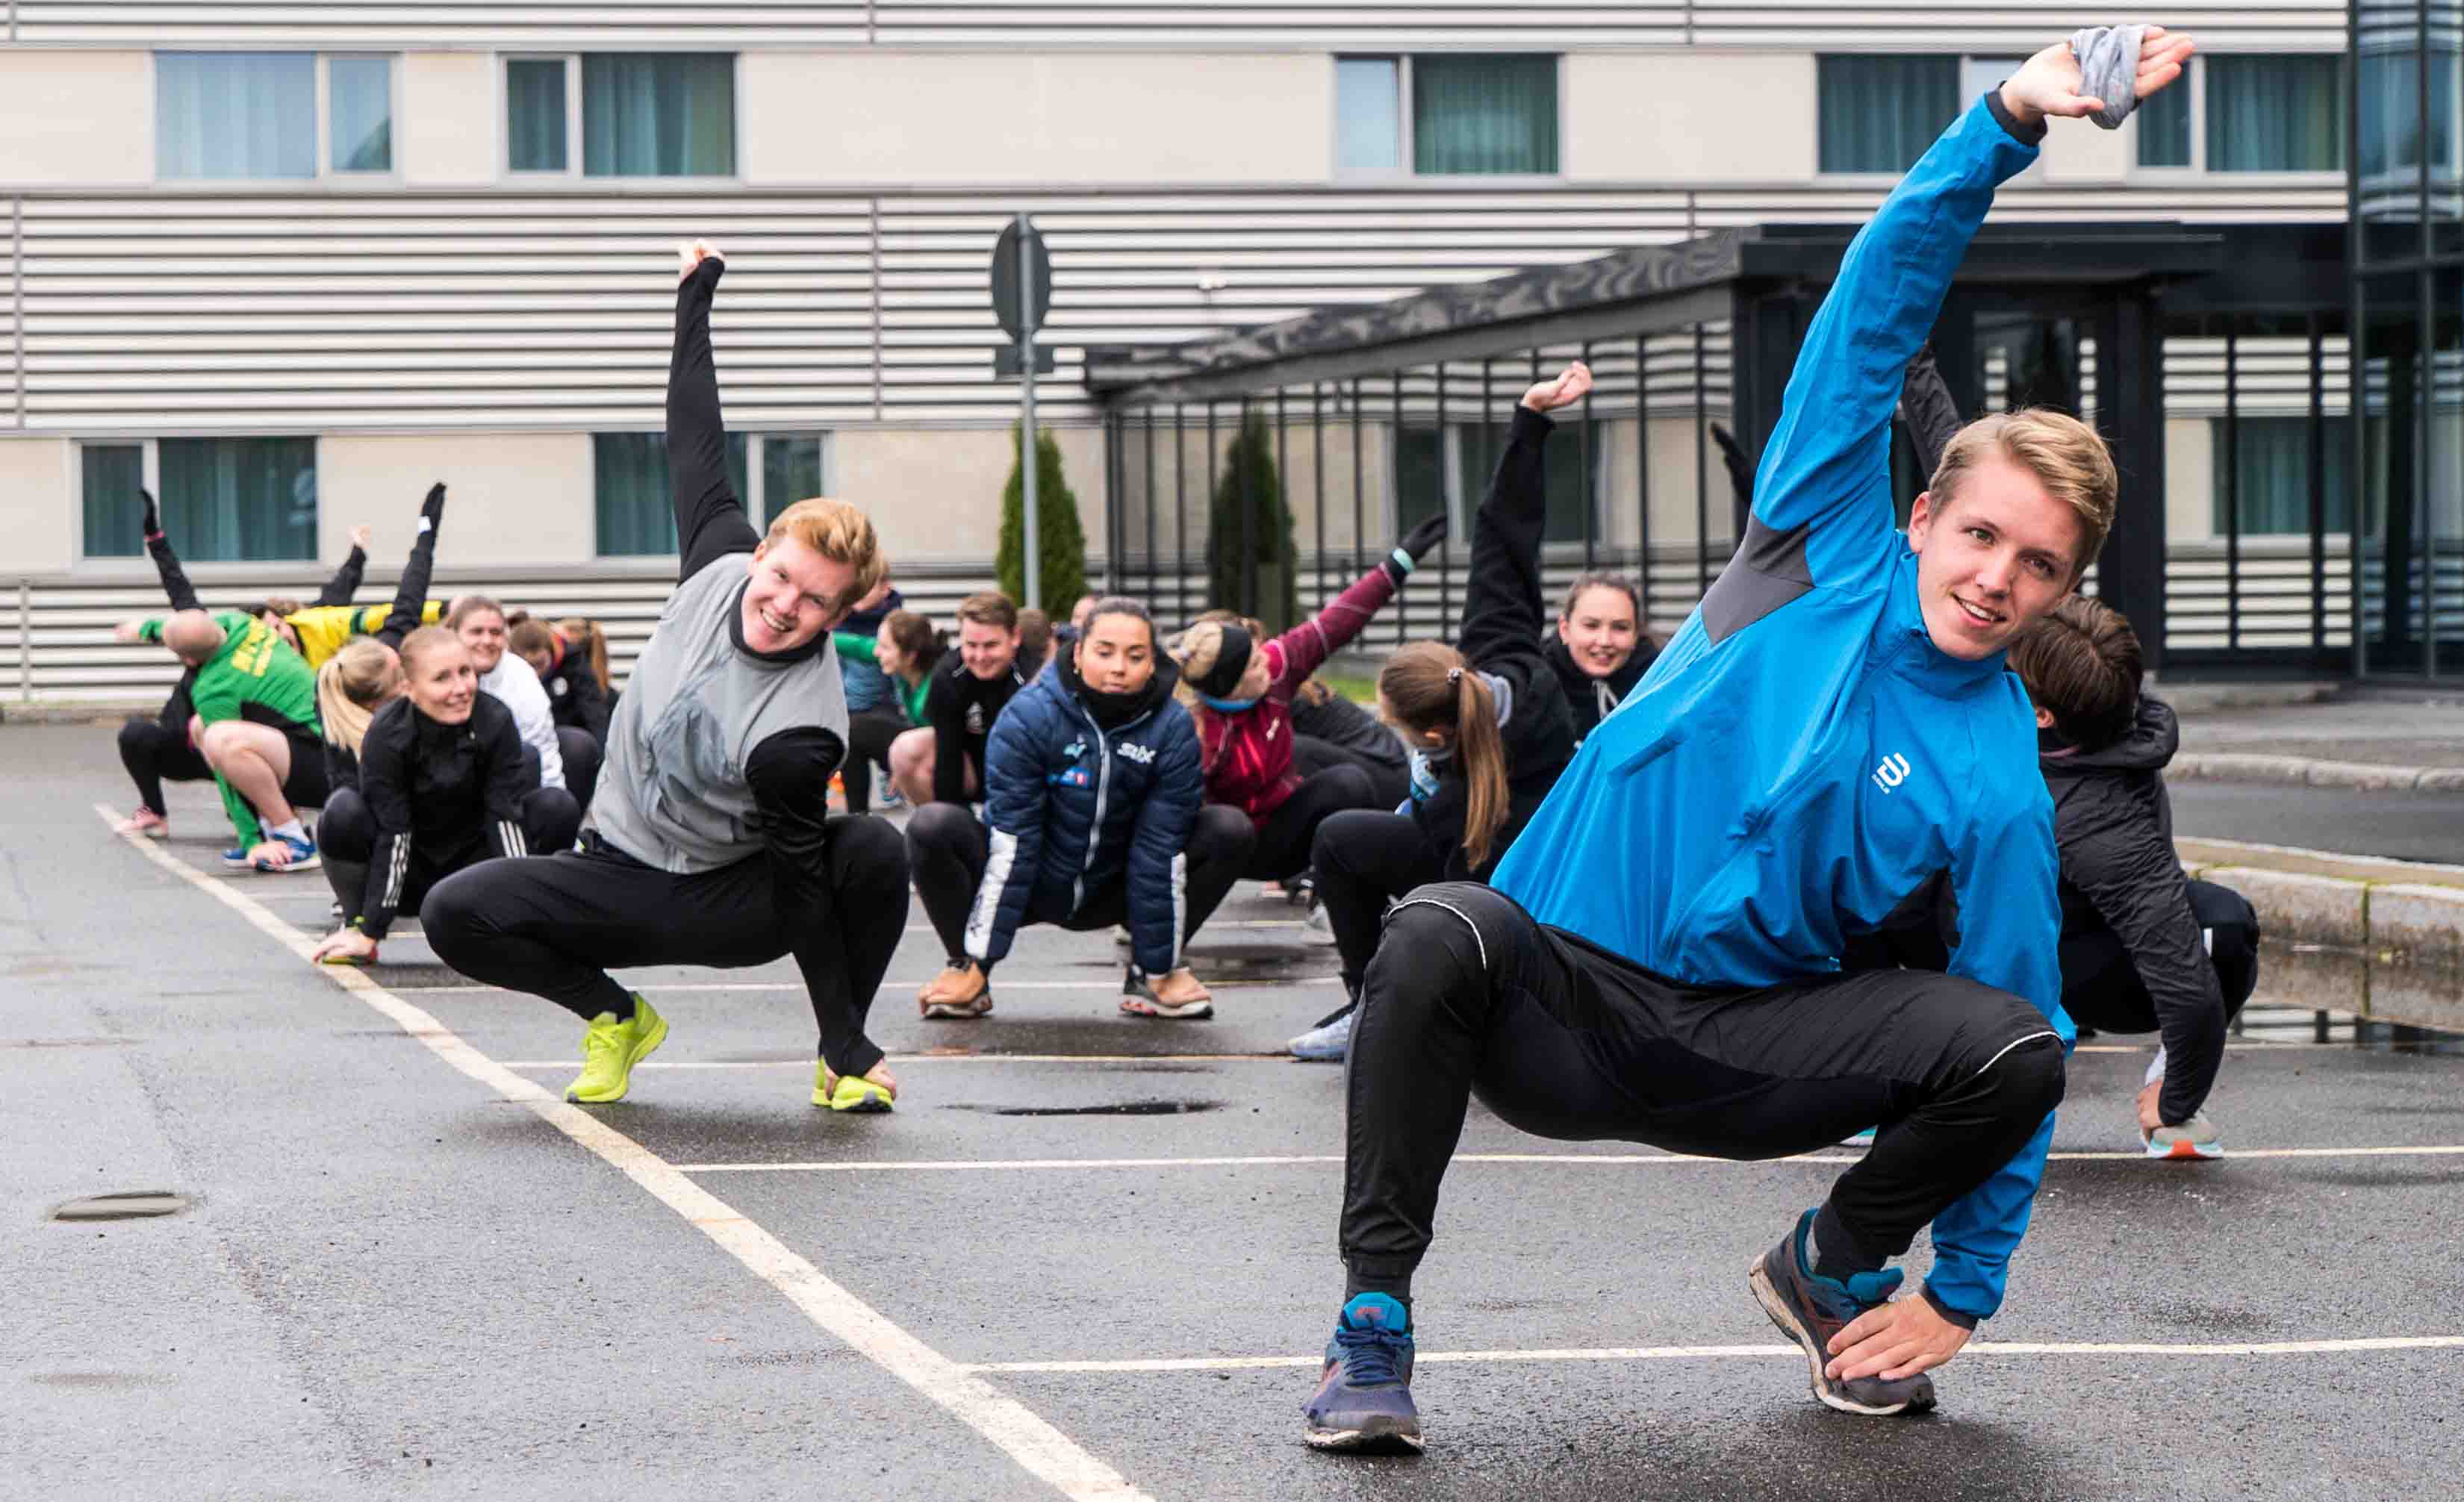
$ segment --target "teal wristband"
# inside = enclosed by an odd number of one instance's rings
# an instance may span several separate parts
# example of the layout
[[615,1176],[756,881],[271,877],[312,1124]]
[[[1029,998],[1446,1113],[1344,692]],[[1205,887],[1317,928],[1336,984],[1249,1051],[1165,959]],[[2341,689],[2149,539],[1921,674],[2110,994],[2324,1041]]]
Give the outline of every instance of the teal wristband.
[[1391,555],[1393,559],[1407,575],[1415,570],[1416,563],[1412,556],[1398,546],[1393,550]]

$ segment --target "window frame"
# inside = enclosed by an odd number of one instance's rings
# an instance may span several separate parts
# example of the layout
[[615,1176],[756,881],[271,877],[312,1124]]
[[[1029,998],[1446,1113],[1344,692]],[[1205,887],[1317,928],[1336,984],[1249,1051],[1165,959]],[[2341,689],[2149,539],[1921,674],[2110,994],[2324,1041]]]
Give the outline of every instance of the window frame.
[[[813,439],[819,443],[818,465],[822,496],[835,493],[836,428],[789,426],[741,430],[745,444],[745,493],[737,498],[756,533],[766,531],[768,520],[764,461],[766,444],[773,439],[795,441]],[[592,560],[602,565],[634,565],[675,557],[679,555],[607,554],[599,533],[599,479],[596,444],[591,446]],[[626,433],[663,433],[663,429],[645,427],[594,427],[587,436]]]
[[[267,569],[314,568],[324,548],[325,499],[322,489],[322,446],[326,431],[158,431],[142,436],[125,433],[93,433],[74,436],[69,460],[74,550],[71,568],[77,574],[155,577],[153,560],[142,548],[135,554],[94,555],[87,549],[84,453],[89,448],[138,447],[141,452],[141,484],[160,500],[163,494],[160,466],[160,445],[166,440],[231,440],[304,438],[310,442],[310,466],[319,483],[314,551],[309,558],[194,559],[182,555],[183,568],[193,579],[206,582],[237,578],[262,578]],[[171,538],[176,552],[181,539]]]
[[[230,54],[307,55],[312,58],[312,96],[315,120],[314,174],[304,177],[177,177],[164,175],[159,123],[149,148],[152,158],[152,186],[174,190],[230,191],[288,185],[293,188],[386,190],[402,186],[403,52],[379,49],[343,49],[330,52],[313,48],[280,47],[219,48],[173,45],[149,49],[149,112],[159,112],[161,96],[159,59],[165,54]],[[330,63],[335,59],[386,61],[390,165],[383,171],[338,170],[331,166],[332,130]]]
[[[1493,47],[1424,48],[1418,54],[1406,52],[1348,51],[1328,53],[1330,113],[1328,122],[1329,182],[1339,185],[1435,186],[1444,185],[1514,188],[1518,186],[1565,184],[1570,177],[1565,163],[1571,135],[1565,50],[1502,51]],[[1414,169],[1415,56],[1435,54],[1469,56],[1549,56],[1554,64],[1553,87],[1558,162],[1555,171],[1543,173],[1419,173]],[[1393,61],[1397,71],[1397,167],[1390,171],[1347,170],[1335,160],[1342,125],[1342,98],[1335,72],[1340,61]]]
[[2215,185],[2227,183],[2263,188],[2345,187],[2346,165],[2357,159],[2358,141],[2345,141],[2344,163],[2332,169],[2277,169],[2229,172],[2211,169],[2207,160],[2209,92],[2213,70],[2204,64],[2218,55],[2331,56],[2337,58],[2344,96],[2343,108],[2348,134],[2352,127],[2352,100],[2357,86],[2352,56],[2347,53],[2328,54],[2306,48],[2246,48],[2220,54],[2205,54],[2192,61],[2181,85],[2189,89],[2189,164],[2162,166],[2140,164],[2139,136],[2141,117],[2135,112],[2125,125],[2128,135],[2125,182],[2152,185]]
[[75,536],[74,566],[77,568],[119,569],[143,564],[151,572],[151,560],[142,546],[134,555],[94,555],[89,552],[86,523],[85,452],[90,448],[137,447],[141,455],[141,484],[148,491],[160,497],[159,438],[88,435],[76,439],[70,468]]
[[[598,47],[576,50],[506,50],[495,52],[495,163],[500,181],[512,184],[583,184],[585,180],[583,62],[586,55],[653,54],[658,55],[719,55],[728,58],[734,170],[727,174],[657,176],[605,175],[586,178],[592,191],[668,191],[673,187],[723,187],[742,185],[746,137],[741,68],[743,50],[661,45],[630,47]],[[557,61],[563,67],[567,165],[561,170],[516,169],[511,164],[510,64],[516,61]]]

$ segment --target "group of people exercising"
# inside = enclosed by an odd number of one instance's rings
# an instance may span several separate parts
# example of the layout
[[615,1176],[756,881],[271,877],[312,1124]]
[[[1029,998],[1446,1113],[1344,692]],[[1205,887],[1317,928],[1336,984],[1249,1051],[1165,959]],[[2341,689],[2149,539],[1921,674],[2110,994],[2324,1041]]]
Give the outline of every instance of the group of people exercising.
[[[427,599],[446,490],[431,489],[392,605],[352,607],[362,548],[315,604],[204,612],[147,504],[143,526],[175,612],[121,630],[169,647],[189,669],[164,712],[121,735],[143,801],[122,831],[163,832],[162,778],[213,777],[239,837],[226,860],[246,871],[328,870],[341,921],[318,958],[367,964],[404,910],[455,970],[563,1005],[586,1027],[574,1101],[618,1101],[670,1023],[610,969],[796,960],[819,1032],[812,1102],[842,1113],[890,1110],[899,1088],[866,1023],[915,892],[947,958],[916,998],[926,1019],[979,1019],[1022,928],[1115,929],[1128,949],[1118,1009],[1169,1021],[1212,1014],[1188,942],[1240,880],[1306,894],[1332,937],[1347,1003],[1293,1050],[1350,1062],[1342,1250],[1350,1279],[1305,1435],[1326,1449],[1418,1449],[1411,1286],[1471,1096],[1526,1131],[1744,1159],[1797,1154],[1872,1129],[1872,1147],[1751,1269],[1754,1295],[1804,1352],[1821,1403],[1864,1415],[1929,1408],[1936,1367],[1998,1306],[2042,1165],[2076,1025],[2160,1035],[2136,1123],[2150,1157],[2216,1157],[2221,1138],[2204,1111],[2231,1020],[2255,986],[2257,924],[2247,902],[2181,873],[2161,773],[2179,736],[2121,616],[2074,591],[2112,522],[2121,482],[2101,439],[2075,418],[2032,408],[1962,422],[1924,349],[1947,288],[2000,182],[2027,168],[2052,117],[2119,117],[2179,76],[2189,40],[2132,26],[2084,32],[2034,56],[1948,128],[1858,236],[1803,343],[1779,423],[1759,456],[1731,455],[1751,520],[1735,557],[1675,636],[1656,644],[1631,580],[1586,573],[1549,609],[1541,572],[1550,417],[1592,387],[1579,362],[1525,393],[1473,529],[1461,630],[1395,650],[1377,673],[1374,715],[1314,677],[1407,583],[1448,523],[1424,521],[1308,620],[1281,633],[1219,610],[1168,637],[1136,600],[1089,597],[1050,635],[998,593],[964,600],[954,643],[894,591],[871,522],[845,501],[802,500],[757,532],[730,485],[709,316],[725,263],[706,242],[682,249],[666,415],[680,578],[619,697],[598,634],[513,618],[490,599]],[[1900,529],[1887,470],[1897,420],[1932,479]],[[1915,1296],[1889,1265],[1929,1223],[1936,1262]],[[902,830],[869,813],[876,767],[910,812]]]

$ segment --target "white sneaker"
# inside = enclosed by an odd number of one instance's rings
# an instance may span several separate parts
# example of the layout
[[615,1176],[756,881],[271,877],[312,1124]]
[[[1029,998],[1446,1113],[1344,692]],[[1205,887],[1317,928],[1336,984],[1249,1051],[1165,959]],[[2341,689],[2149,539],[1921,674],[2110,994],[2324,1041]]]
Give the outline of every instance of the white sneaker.
[[1357,1010],[1356,1006],[1346,1009],[1336,1016],[1290,1040],[1287,1048],[1296,1059],[1304,1061],[1328,1062],[1342,1062],[1347,1058]]

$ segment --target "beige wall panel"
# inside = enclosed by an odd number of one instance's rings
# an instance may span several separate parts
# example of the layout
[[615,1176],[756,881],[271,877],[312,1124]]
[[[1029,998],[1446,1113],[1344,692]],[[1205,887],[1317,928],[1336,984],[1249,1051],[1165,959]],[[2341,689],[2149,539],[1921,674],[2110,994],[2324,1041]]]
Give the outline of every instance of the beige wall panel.
[[759,185],[857,179],[928,183],[1042,183],[1094,180],[1162,183],[1325,179],[1331,164],[1331,66],[1325,54],[1046,54],[994,52],[952,54],[878,53],[744,54],[737,62],[743,177]]
[[154,108],[150,54],[143,53],[49,50],[0,51],[0,181],[32,185],[69,183],[83,185],[143,184],[152,182]]
[[2121,129],[2108,131],[2088,123],[2057,122],[2057,128],[2050,129],[2040,151],[2040,168],[2045,182],[2055,185],[2123,183],[2136,158],[2138,122],[2136,116]]
[[418,507],[430,484],[441,479],[451,488],[437,562],[440,570],[589,562],[593,555],[595,533],[591,446],[587,434],[464,434],[448,435],[325,436],[319,444],[319,557],[337,560],[347,552],[349,529],[362,521],[372,528],[371,566],[396,568],[413,541]]
[[1570,177],[1680,183],[1807,182],[1816,170],[1816,78],[1814,54],[1690,52],[1571,54],[1564,63],[1566,170]]
[[[834,495],[863,509],[871,518],[895,569],[902,562],[984,562],[995,557],[999,546],[1001,502],[1013,461],[1013,444],[1006,429],[917,429],[850,428],[834,435]],[[1103,433],[1099,427],[1051,427],[1062,450],[1065,475],[1076,499],[1089,554],[1101,554],[1104,524]]]
[[[2211,424],[2207,419],[2167,419],[2165,435],[2167,538],[2169,546],[2213,540],[2213,447]],[[2121,504],[2131,504],[2126,494]]]
[[407,182],[415,185],[485,183],[497,177],[500,106],[496,86],[497,58],[485,53],[409,53],[402,57],[402,118],[395,122],[402,146],[401,169]]
[[68,570],[76,559],[78,507],[72,473],[75,447],[67,439],[0,439],[0,513],[8,522],[0,531],[0,572],[55,573]]

